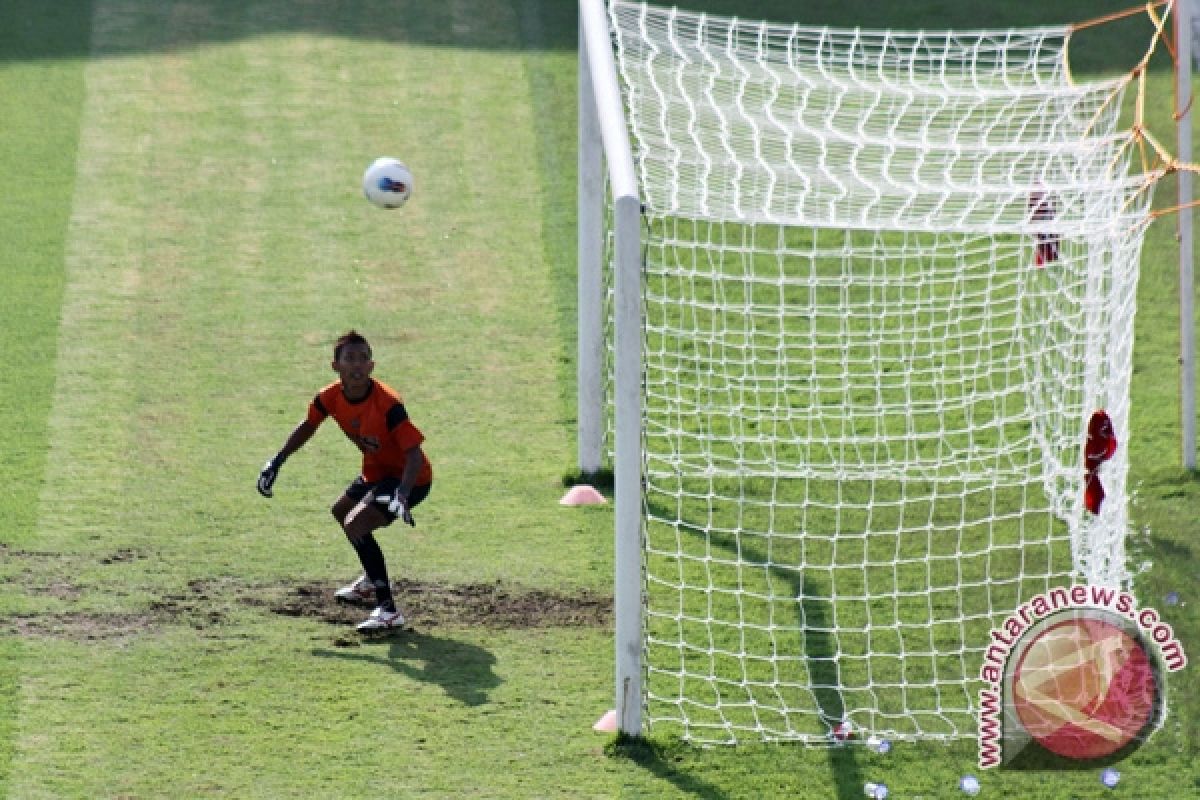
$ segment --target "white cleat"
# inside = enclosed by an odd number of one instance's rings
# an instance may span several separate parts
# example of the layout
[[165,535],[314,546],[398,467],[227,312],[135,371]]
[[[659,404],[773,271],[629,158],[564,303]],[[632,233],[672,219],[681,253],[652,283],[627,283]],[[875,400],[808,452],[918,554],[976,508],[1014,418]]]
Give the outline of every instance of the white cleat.
[[366,620],[357,626],[357,630],[361,632],[375,632],[402,628],[405,623],[405,617],[398,611],[386,611],[381,607],[377,607]]
[[356,603],[364,602],[373,598],[376,593],[373,584],[364,574],[352,583],[336,590],[335,597],[338,601]]

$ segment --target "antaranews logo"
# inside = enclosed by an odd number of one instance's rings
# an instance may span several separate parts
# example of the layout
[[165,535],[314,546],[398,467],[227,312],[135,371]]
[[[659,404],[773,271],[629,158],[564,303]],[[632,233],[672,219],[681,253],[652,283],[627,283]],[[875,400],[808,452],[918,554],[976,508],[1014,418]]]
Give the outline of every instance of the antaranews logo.
[[1085,763],[1122,756],[1137,748],[1161,725],[1164,708],[1164,674],[1185,668],[1187,658],[1170,625],[1152,608],[1139,608],[1132,594],[1111,588],[1079,584],[1051,589],[1019,607],[1001,626],[992,630],[979,676],[986,683],[979,696],[979,767],[1020,766],[1015,760],[1040,765],[1047,759]]

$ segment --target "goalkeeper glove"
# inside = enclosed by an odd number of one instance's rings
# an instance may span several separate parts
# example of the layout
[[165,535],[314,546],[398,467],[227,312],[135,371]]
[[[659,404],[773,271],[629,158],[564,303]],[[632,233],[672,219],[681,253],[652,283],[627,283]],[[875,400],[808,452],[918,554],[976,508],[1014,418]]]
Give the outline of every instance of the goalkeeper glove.
[[269,498],[273,496],[272,488],[284,460],[278,454],[267,461],[260,473],[257,482],[257,490],[263,496]]
[[391,496],[386,495],[377,497],[376,501],[387,508],[390,513],[400,518],[410,526],[415,527],[415,522],[410,510],[408,509],[405,497],[404,497],[397,488]]

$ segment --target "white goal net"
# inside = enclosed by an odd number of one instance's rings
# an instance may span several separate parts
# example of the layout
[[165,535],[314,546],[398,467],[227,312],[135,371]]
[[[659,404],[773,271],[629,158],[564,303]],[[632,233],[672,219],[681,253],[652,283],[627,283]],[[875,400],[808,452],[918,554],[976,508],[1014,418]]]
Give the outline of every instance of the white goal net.
[[[1066,67],[1067,28],[917,33],[796,27],[722,18],[616,0],[608,9],[642,209],[642,667],[645,722],[695,741],[781,740],[826,741],[839,723],[902,738],[974,736],[978,674],[991,629],[1033,595],[1074,580],[1125,586],[1127,435],[1135,288],[1151,193],[1131,163],[1131,133],[1117,129],[1123,82],[1073,82]],[[1095,474],[1106,495],[1097,508],[1086,508],[1085,443],[1096,410],[1106,411],[1120,446]]]

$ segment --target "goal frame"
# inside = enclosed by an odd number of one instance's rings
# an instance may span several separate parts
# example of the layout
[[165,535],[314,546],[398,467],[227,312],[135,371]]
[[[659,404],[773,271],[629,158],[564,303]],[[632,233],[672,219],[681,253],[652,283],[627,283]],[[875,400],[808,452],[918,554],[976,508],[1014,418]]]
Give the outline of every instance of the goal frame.
[[642,734],[642,373],[641,206],[630,139],[615,63],[605,0],[579,0],[578,207],[578,386],[579,466],[584,475],[598,472],[602,464],[604,423],[604,296],[602,271],[606,250],[604,227],[606,179],[613,199],[614,317],[614,471],[615,543],[614,612],[616,665],[615,702],[618,730],[634,737]]
[[[614,276],[608,312],[614,316],[613,379],[610,398],[615,408],[612,440],[615,523],[614,612],[616,665],[615,702],[618,730],[637,737],[643,733],[643,485],[644,481],[641,335],[644,322],[642,290],[642,209],[630,136],[616,65],[606,0],[579,0],[578,54],[577,383],[578,469],[585,476],[597,474],[605,463],[605,288],[602,277],[605,259],[611,255]],[[1192,177],[1188,169],[1179,173],[1179,252],[1182,463],[1186,469],[1195,469],[1195,354],[1193,307]],[[1179,155],[1184,162],[1191,162],[1190,104],[1192,33],[1189,13],[1200,0],[1175,0],[1177,60],[1176,87]],[[610,212],[611,240],[606,239],[605,214]]]

